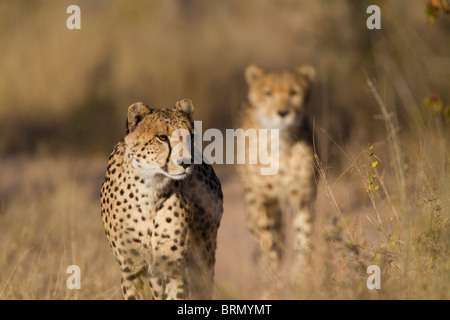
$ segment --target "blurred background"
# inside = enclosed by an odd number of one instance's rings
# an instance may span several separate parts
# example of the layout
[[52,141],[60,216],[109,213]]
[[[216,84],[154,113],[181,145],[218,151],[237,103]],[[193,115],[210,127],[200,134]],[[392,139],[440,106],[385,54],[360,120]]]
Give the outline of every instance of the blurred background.
[[[320,186],[317,204],[316,241],[316,268],[309,270],[308,291],[289,287],[279,298],[449,298],[450,266],[448,261],[450,185],[449,137],[450,129],[450,15],[447,1],[319,0],[258,0],[80,1],[0,0],[0,299],[120,299],[119,272],[103,233],[98,198],[109,152],[125,132],[126,110],[131,103],[141,101],[152,107],[170,107],[180,99],[191,98],[195,106],[194,120],[203,120],[203,128],[234,128],[234,118],[248,94],[242,71],[249,63],[256,63],[267,69],[291,69],[303,63],[314,64],[318,74],[308,111],[315,126],[319,155],[317,180]],[[216,272],[217,298],[232,299],[258,298],[258,279],[252,257],[253,244],[243,217],[242,190],[231,165],[215,166],[223,186],[225,197],[225,213],[220,232]],[[371,264],[381,264],[387,288],[373,293],[365,288],[365,268]],[[65,285],[67,265],[78,264],[82,271],[82,290],[69,291]],[[366,9],[371,3],[381,7],[381,30],[368,30]],[[68,30],[66,8],[74,3],[81,8],[81,30]]]

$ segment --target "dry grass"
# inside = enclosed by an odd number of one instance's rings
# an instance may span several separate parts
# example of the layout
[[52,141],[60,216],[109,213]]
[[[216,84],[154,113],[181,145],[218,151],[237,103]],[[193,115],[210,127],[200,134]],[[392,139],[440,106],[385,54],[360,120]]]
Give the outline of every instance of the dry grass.
[[[448,40],[449,17],[440,17],[433,27],[425,24],[424,3],[377,1],[382,8],[382,30],[370,32],[365,28],[365,1],[207,1],[79,1],[82,12],[82,31],[70,33],[65,27],[65,9],[72,1],[0,1],[0,34],[2,38],[0,63],[0,299],[120,299],[120,274],[103,232],[98,198],[109,150],[122,134],[125,108],[133,102],[143,101],[153,106],[171,105],[182,97],[192,98],[196,107],[195,118],[204,121],[203,127],[229,128],[236,110],[245,97],[245,86],[241,70],[253,61],[270,68],[291,67],[306,61],[315,64],[319,75],[310,110],[314,116],[320,154],[317,160],[319,191],[317,201],[312,264],[300,272],[304,275],[301,286],[293,285],[292,270],[283,270],[284,290],[271,298],[295,299],[450,299],[449,231],[450,211],[450,121],[443,110],[450,102],[450,44]],[[261,285],[253,258],[253,242],[245,225],[242,189],[231,166],[215,166],[224,190],[225,211],[219,234],[216,269],[216,299],[260,299]],[[68,290],[66,268],[73,263],[81,267],[82,290]],[[368,290],[366,268],[373,263],[381,267],[382,290]],[[423,97],[436,92],[443,105],[441,109],[424,105]]]
[[[104,163],[93,157],[75,160],[67,158],[43,158],[37,157],[32,159],[16,159],[12,161],[3,161],[1,166],[3,183],[2,188],[1,219],[2,223],[1,246],[1,266],[2,264],[0,299],[52,299],[85,298],[107,299],[118,296],[117,291],[106,279],[114,279],[118,270],[108,267],[116,263],[109,254],[109,247],[102,232],[102,225],[98,208],[98,188],[101,184]],[[69,276],[66,272],[67,267],[73,264],[80,266],[82,273],[82,291],[67,291],[66,281]]]
[[[373,149],[376,155],[381,147],[376,147],[349,158],[349,170],[341,177],[324,176],[329,186],[321,181],[317,203],[312,265],[298,272],[304,273],[305,280],[300,287],[293,286],[289,270],[285,271],[285,291],[273,298],[294,299],[449,299],[449,266],[448,260],[450,192],[448,182],[450,177],[448,165],[445,171],[434,170],[436,157],[424,162],[422,153],[416,167],[413,162],[404,173],[409,184],[407,196],[408,210],[399,210],[400,196],[391,189],[392,179],[389,158],[379,155],[381,163],[376,166],[380,188],[372,196],[366,192],[373,169],[370,165],[374,157],[369,155]],[[98,190],[102,180],[105,163],[103,157],[36,157],[31,159],[19,158],[3,161],[0,167],[2,175],[0,214],[0,250],[1,254],[0,299],[120,299],[119,270],[105,238],[99,212]],[[216,270],[216,299],[260,299],[261,281],[254,269],[252,238],[246,228],[241,187],[235,175],[225,168],[217,168],[223,186],[225,201],[225,213],[219,233]],[[368,276],[365,271],[372,264],[380,265],[382,272],[382,290],[369,291],[365,285]],[[82,273],[82,289],[70,291],[66,286],[66,268],[73,264],[80,266]],[[409,254],[405,259],[406,235],[410,235]],[[407,230],[401,223],[406,214],[411,219]]]

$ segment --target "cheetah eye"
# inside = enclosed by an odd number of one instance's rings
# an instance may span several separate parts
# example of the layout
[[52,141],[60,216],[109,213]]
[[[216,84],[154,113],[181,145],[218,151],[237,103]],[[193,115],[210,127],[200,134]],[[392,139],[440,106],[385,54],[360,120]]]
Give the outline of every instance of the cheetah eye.
[[292,96],[290,97],[295,96],[299,94],[299,91],[295,89],[291,89],[289,93],[289,95]]
[[266,88],[263,90],[264,95],[268,97],[271,97],[272,95],[272,93],[270,89]]
[[168,139],[168,137],[166,135],[160,134],[156,136],[157,138],[158,139],[163,142],[167,141]]

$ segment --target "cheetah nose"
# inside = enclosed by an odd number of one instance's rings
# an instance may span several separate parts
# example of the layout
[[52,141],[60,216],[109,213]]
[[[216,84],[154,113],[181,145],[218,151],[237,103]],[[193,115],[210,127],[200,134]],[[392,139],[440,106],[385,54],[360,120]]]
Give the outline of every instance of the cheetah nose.
[[184,158],[180,160],[178,164],[183,168],[186,170],[188,168],[192,165],[192,160],[190,159],[186,159]]
[[191,166],[191,164],[182,163],[179,165],[185,169],[185,170]]
[[278,111],[278,115],[281,117],[284,117],[290,112],[286,110],[280,110],[282,111]]

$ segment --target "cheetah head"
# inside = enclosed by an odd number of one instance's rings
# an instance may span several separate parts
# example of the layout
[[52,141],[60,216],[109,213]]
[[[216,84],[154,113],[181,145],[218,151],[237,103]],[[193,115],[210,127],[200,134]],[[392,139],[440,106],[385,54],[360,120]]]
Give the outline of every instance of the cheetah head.
[[192,102],[187,98],[176,103],[175,107],[168,109],[152,109],[140,102],[133,104],[128,108],[127,125],[127,135],[124,140],[126,148],[126,156],[139,177],[143,179],[146,183],[154,187],[163,186],[170,180],[179,180],[185,178],[193,172],[192,148],[193,122],[191,117],[194,109]]
[[305,106],[313,82],[315,77],[315,69],[310,65],[303,65],[292,71],[268,72],[256,65],[251,65],[246,68],[245,73],[246,80],[249,87],[248,99],[253,108],[256,110],[257,119],[263,127],[268,128],[281,129],[293,126],[302,122],[305,115]]

